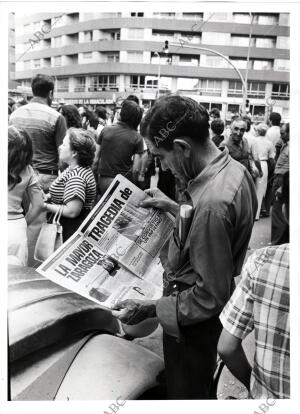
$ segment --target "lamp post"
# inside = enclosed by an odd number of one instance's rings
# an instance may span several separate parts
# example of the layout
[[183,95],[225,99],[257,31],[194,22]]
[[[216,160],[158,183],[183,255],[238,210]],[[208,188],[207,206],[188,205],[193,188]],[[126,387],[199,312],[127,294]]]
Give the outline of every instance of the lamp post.
[[205,51],[209,52],[218,56],[219,56],[225,60],[231,65],[238,75],[242,83],[243,100],[242,105],[242,110],[244,113],[245,109],[247,96],[247,85],[244,78],[241,73],[239,69],[232,63],[233,62],[221,53],[213,49],[197,46],[182,45],[181,43],[172,43],[171,46],[188,48],[189,49],[193,49]]
[[157,89],[157,96],[155,97],[159,98],[159,94],[160,80],[160,74],[161,70],[160,61],[160,54],[156,51],[155,50],[154,55],[156,55],[157,56],[159,60],[158,69],[158,74]]

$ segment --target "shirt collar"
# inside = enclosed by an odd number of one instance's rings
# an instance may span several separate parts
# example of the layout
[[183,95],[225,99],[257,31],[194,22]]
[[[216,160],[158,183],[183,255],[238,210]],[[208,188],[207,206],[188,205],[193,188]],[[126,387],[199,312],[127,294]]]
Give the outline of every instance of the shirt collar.
[[230,162],[231,158],[228,149],[224,148],[220,154],[217,157],[213,159],[211,163],[207,165],[201,173],[192,180],[189,181],[186,191],[189,195],[193,202],[194,206],[197,204],[199,192],[199,186],[203,185],[207,183],[211,180]]
[[47,106],[48,106],[47,102],[46,104],[43,98],[37,97],[33,97],[30,102],[34,103],[38,103],[43,104]]

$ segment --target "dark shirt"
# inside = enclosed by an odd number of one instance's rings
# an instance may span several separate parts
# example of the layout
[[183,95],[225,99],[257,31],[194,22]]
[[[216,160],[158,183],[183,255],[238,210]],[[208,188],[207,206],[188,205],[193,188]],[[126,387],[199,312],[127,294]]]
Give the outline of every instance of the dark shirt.
[[283,144],[277,161],[276,164],[274,173],[276,174],[280,174],[282,175],[288,171],[289,171],[289,142],[288,142],[284,144]]
[[46,170],[58,170],[58,148],[61,144],[66,133],[67,128],[65,120],[63,116],[52,108],[46,105],[40,98],[36,97],[32,99],[30,103],[19,108],[11,114],[9,124],[14,125],[17,129],[24,130],[28,133],[32,141],[33,147],[33,167],[37,169]]
[[212,138],[212,140],[215,144],[218,148],[219,146],[224,139],[224,136],[222,135],[214,135]]
[[246,167],[249,172],[250,170],[250,149],[247,140],[244,138],[242,138],[241,142],[237,143],[233,142],[231,138],[232,137],[230,137],[227,142],[219,146],[224,148],[225,144],[228,149],[230,156],[234,159],[239,162]]
[[179,289],[160,299],[157,304],[157,315],[166,333],[175,336],[179,336],[179,326],[196,324],[209,319],[219,314],[229,299],[233,288],[233,277],[240,274],[244,258],[246,254],[257,208],[257,200],[255,188],[252,178],[244,167],[229,156],[228,150],[224,149],[196,178],[189,183],[186,192],[187,203],[193,205],[194,213],[189,233],[185,243],[182,247],[178,240],[178,224],[179,216],[177,216],[175,228],[168,245],[167,259],[162,251],[161,260],[165,270],[165,287],[168,273],[173,273],[172,285],[176,284]]
[[122,174],[124,175],[131,171],[132,165],[132,158],[134,154],[140,154],[144,152],[143,140],[140,134],[135,130],[131,128],[125,123],[120,121],[112,126],[107,126],[102,130],[97,143],[101,146],[100,153],[99,174],[105,176],[110,177],[114,177],[118,174]]

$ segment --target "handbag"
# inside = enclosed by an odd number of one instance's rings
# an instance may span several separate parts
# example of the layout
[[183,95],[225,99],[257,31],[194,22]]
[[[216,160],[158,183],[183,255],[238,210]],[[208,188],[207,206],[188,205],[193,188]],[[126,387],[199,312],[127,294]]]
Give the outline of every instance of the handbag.
[[60,223],[60,219],[63,209],[64,205],[61,205],[57,212],[55,214],[53,218],[52,222],[43,223],[36,243],[34,254],[34,259],[41,262],[45,261],[48,257],[63,244],[62,233],[62,227]]

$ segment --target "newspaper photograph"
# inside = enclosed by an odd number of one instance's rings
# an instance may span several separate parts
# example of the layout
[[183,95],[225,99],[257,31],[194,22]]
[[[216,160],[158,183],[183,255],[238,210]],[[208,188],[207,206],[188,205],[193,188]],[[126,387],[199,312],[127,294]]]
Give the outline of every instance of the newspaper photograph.
[[37,269],[39,273],[56,283],[89,299],[104,307],[111,308],[118,301],[128,299],[141,299],[145,298],[152,299],[158,299],[162,294],[162,266],[158,260],[154,261],[149,270],[149,282],[146,275],[144,279],[140,279],[127,270],[120,266],[116,260],[107,255],[103,255],[97,247],[89,242],[83,235],[77,232],[46,261]]
[[112,308],[116,302],[128,299],[159,299],[162,295],[162,277],[163,269],[159,257],[159,251],[173,228],[172,219],[164,213],[151,209],[140,208],[138,204],[148,196],[122,176],[117,176],[105,194],[73,236],[69,239],[36,270],[41,274],[54,282],[91,300],[106,308]]
[[171,217],[165,213],[153,208],[148,209],[140,207],[140,203],[149,197],[146,193],[138,188],[131,182],[121,175],[117,175],[113,182],[94,209],[91,215],[88,216],[79,229],[85,236],[90,243],[95,245],[100,249],[102,253],[110,256],[114,258],[125,267],[139,277],[144,277],[147,270],[154,259],[158,257],[160,249],[169,237],[173,228],[173,221]]

